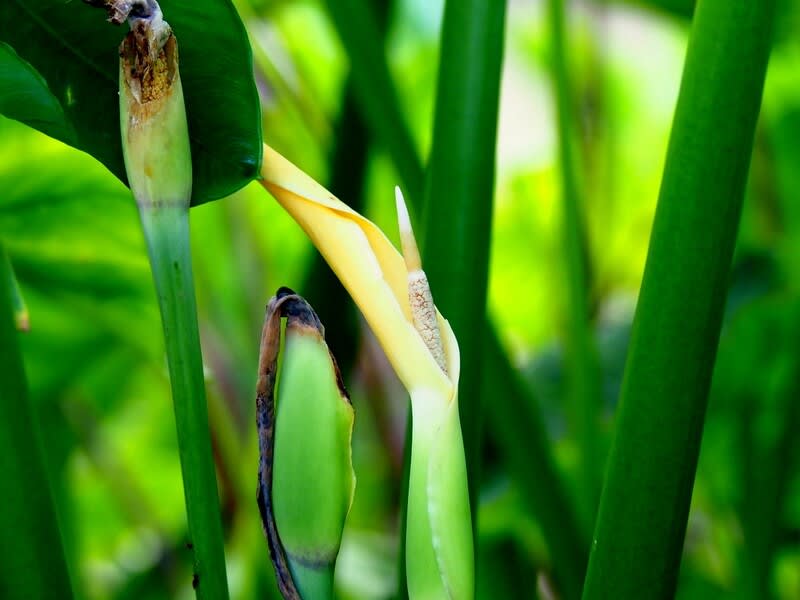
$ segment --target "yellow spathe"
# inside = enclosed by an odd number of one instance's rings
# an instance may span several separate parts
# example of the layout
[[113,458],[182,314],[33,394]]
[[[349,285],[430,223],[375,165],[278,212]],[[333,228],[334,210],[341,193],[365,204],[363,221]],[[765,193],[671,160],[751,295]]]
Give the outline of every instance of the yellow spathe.
[[[303,229],[326,260],[358,306],[382,347],[401,381],[409,391],[417,387],[429,388],[442,398],[452,400],[455,388],[453,382],[441,371],[413,325],[408,298],[408,275],[403,258],[377,226],[345,205],[328,191],[270,147],[265,145],[261,172],[262,183]],[[439,319],[444,332],[450,328],[446,320]]]

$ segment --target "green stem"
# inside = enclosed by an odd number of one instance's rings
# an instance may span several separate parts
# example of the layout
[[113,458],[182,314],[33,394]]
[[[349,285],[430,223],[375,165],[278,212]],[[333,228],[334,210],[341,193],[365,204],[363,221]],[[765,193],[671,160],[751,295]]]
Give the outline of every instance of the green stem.
[[727,284],[770,46],[776,1],[742,2],[700,0],[696,9],[638,307],[636,313],[618,412],[616,432],[599,511],[583,598],[639,598],[645,589],[648,598],[671,598],[675,591],[713,364],[718,343]]
[[581,489],[580,494],[582,516],[588,529],[593,522],[600,482],[598,475],[599,445],[597,439],[601,387],[598,361],[589,319],[588,290],[589,286],[588,251],[581,209],[581,192],[578,180],[579,167],[574,142],[575,132],[572,125],[575,116],[573,92],[569,74],[564,16],[564,0],[549,0],[552,70],[556,99],[559,154],[563,200],[562,239],[566,265],[568,315],[566,343],[568,368],[567,373],[568,405],[572,414],[570,419],[577,439],[580,456]]
[[408,522],[408,496],[410,485],[411,461],[411,453],[413,422],[413,414],[409,403],[406,413],[406,427],[404,439],[404,452],[401,476],[400,493],[399,528],[398,568],[398,587],[395,600],[408,600],[406,553],[406,533]]
[[2,384],[2,395],[0,399],[0,495],[2,502],[0,513],[0,546],[3,550],[0,560],[0,595],[10,600],[25,600],[37,598],[73,598],[61,536],[59,531],[51,487],[43,457],[41,433],[29,397],[13,311],[11,283],[13,277],[10,262],[0,243],[0,380]]
[[497,119],[504,36],[505,0],[447,0],[442,28],[434,133],[425,189],[423,262],[437,306],[449,321],[459,342],[462,368],[459,389],[459,402],[474,528],[477,522],[477,499],[481,457],[480,446],[482,411],[480,399],[482,326],[486,313],[489,246],[491,230]]
[[178,205],[156,206],[140,203],[140,213],[161,312],[176,422],[188,523],[194,557],[194,571],[197,578],[196,594],[199,599],[220,600],[228,598],[221,517],[210,435],[190,256],[188,207]]

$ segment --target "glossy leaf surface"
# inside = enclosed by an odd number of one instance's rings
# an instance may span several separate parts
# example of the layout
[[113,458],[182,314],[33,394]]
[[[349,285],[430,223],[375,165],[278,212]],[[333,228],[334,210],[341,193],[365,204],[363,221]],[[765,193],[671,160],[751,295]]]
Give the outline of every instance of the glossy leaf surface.
[[[118,47],[128,27],[115,27],[105,21],[104,13],[79,2],[61,2],[54,0],[10,0],[0,4],[0,40],[10,45],[22,59],[40,74],[47,86],[30,86],[35,100],[26,107],[12,99],[17,92],[10,77],[0,78],[0,106],[4,113],[71,144],[97,158],[121,180],[126,181],[120,142],[118,100]],[[256,175],[261,153],[259,101],[252,74],[252,59],[246,33],[236,11],[228,0],[164,0],[160,5],[178,40],[180,52],[180,69],[187,105],[194,171],[193,204],[198,204],[233,193]],[[66,120],[56,128],[51,120],[42,121],[40,111],[45,105],[51,118],[61,110]],[[41,84],[36,72],[28,72],[27,80]],[[22,73],[25,67],[16,64],[15,73]],[[8,62],[7,49],[2,57]]]
[[0,543],[7,551],[0,564],[0,594],[12,600],[51,595],[63,598],[72,598],[72,591],[58,527],[57,519],[40,443],[41,433],[30,405],[22,358],[13,316],[11,298],[11,266],[4,248],[0,244],[0,376],[3,382],[3,392],[0,412],[0,469],[4,475],[0,484],[4,507],[0,514]]
[[74,144],[75,133],[59,101],[50,91],[46,82],[34,68],[17,54],[13,48],[0,41],[0,112],[11,118],[26,122],[30,125],[57,139]]

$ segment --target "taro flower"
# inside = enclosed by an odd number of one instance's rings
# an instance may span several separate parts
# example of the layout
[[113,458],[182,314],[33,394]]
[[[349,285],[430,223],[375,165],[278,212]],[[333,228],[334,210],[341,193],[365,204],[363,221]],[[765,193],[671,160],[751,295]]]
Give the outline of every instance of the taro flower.
[[443,599],[464,600],[473,598],[473,547],[465,463],[458,409],[459,348],[451,328],[432,303],[401,194],[397,194],[399,217],[405,258],[396,250],[377,226],[351,209],[271,148],[265,146],[261,176],[263,185],[303,229],[334,271],[362,312],[411,398],[413,428],[406,537],[406,561],[409,596],[413,599]]
[[[324,328],[312,307],[289,288],[281,288],[269,303],[262,333],[256,401],[260,456],[257,499],[279,589],[285,600],[315,599],[322,600],[333,598],[334,571],[345,521],[352,502],[355,485],[351,448],[354,414],[335,361],[324,339]],[[282,345],[281,322],[284,317],[286,322]]]

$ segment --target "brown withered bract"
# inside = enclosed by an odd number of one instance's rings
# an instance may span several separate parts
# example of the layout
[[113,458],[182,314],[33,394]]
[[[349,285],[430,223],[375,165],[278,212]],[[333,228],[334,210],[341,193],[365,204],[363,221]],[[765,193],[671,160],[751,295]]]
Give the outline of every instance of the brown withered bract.
[[86,4],[106,10],[110,22],[119,25],[128,20],[131,30],[120,45],[120,56],[124,64],[125,78],[137,101],[142,104],[164,97],[176,76],[178,60],[176,41],[169,26],[164,20],[159,4],[156,0],[83,0]]
[[281,302],[277,295],[269,301],[261,338],[258,375],[256,394],[256,416],[260,456],[258,474],[257,501],[272,563],[275,569],[277,583],[284,600],[301,600],[291,574],[285,552],[281,543],[274,517],[271,489],[272,485],[273,459],[275,427],[275,390],[281,329]]
[[[281,332],[281,318],[287,318],[287,330],[292,329],[298,333],[315,336],[324,339],[324,328],[312,307],[302,298],[289,288],[281,287],[269,302],[261,337],[258,377],[256,391],[256,416],[260,454],[257,495],[257,500],[272,562],[275,569],[278,586],[285,600],[302,600],[291,574],[285,552],[281,543],[274,517],[271,492],[272,488],[273,456],[275,428],[275,388]],[[331,353],[337,384],[343,396],[349,400],[336,360]]]
[[165,96],[175,78],[177,60],[177,45],[174,36],[170,35],[165,45],[159,50],[155,60],[151,59],[146,35],[141,36],[132,30],[121,44],[120,54],[126,74],[126,81],[137,100],[142,105]]

